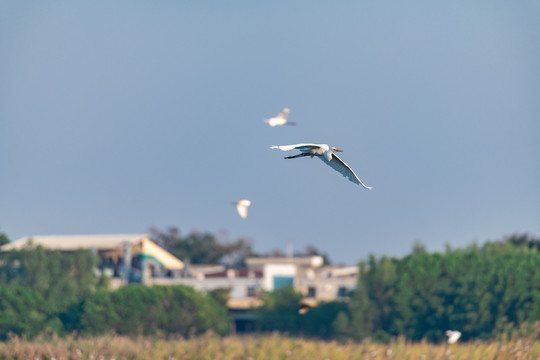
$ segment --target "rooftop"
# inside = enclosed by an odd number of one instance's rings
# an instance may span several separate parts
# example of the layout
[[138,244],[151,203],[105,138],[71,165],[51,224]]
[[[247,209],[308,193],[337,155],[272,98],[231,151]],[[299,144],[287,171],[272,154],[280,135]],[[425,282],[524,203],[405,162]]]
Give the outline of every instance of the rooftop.
[[246,266],[251,267],[263,266],[267,264],[293,264],[298,266],[315,267],[319,267],[323,265],[324,261],[322,256],[314,255],[316,256],[294,257],[262,257],[258,258],[254,257],[248,258],[246,260]]
[[20,249],[31,242],[36,245],[40,245],[47,248],[69,251],[84,248],[84,249],[93,248],[97,250],[108,250],[120,248],[127,242],[131,244],[135,244],[145,239],[149,239],[148,234],[127,234],[99,235],[56,235],[34,236],[29,236],[18,239],[1,247],[1,251],[6,251]]

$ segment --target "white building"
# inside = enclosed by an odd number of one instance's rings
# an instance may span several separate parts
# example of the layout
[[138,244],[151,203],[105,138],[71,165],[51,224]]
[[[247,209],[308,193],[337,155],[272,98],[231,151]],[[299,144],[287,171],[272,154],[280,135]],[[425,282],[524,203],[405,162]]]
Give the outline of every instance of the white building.
[[262,291],[272,291],[284,286],[289,285],[309,298],[317,301],[330,301],[347,297],[350,291],[356,287],[358,276],[358,266],[325,266],[322,256],[309,256],[305,257],[270,257],[246,258],[246,268],[228,268],[224,266],[198,265],[187,266],[188,277],[176,278],[155,278],[149,279],[149,284],[183,284],[192,286],[198,290],[211,290],[219,288],[229,288],[231,303],[251,304],[250,299],[258,298]]

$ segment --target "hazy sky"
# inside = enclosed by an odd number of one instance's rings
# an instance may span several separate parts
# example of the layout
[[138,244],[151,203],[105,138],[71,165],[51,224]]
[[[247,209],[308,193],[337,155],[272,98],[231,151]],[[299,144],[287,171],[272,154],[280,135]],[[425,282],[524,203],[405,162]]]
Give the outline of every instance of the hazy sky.
[[[498,239],[516,233],[540,234],[540,1],[506,1],[437,1],[272,1],[268,2],[176,1],[0,1],[0,230],[14,240],[27,235],[147,232],[150,227],[179,227],[183,235],[198,229],[234,239],[250,238],[256,251],[283,250],[291,239],[297,251],[312,243],[336,262],[353,264],[371,254],[405,255],[418,240],[432,251]],[[285,153],[268,147],[305,142],[326,143],[345,150],[341,156],[373,190],[366,190],[350,182],[317,159],[284,160]],[[271,128],[262,121],[286,107],[292,109],[289,118],[298,126]],[[241,220],[231,203],[244,196],[252,201],[248,218]]]

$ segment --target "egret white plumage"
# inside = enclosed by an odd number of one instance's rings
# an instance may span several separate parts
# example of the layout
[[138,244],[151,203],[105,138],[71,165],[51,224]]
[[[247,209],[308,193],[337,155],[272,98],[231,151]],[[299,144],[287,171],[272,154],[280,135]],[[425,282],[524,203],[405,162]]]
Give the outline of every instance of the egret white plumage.
[[246,218],[248,214],[248,208],[251,204],[251,201],[247,199],[240,199],[235,203],[238,213],[242,218]]
[[296,155],[285,157],[285,159],[291,159],[301,157],[310,156],[312,159],[315,155],[325,163],[349,179],[353,183],[362,185],[365,189],[372,189],[372,187],[366,186],[358,177],[351,168],[336,155],[335,152],[342,152],[344,151],[327,145],[328,144],[316,144],[303,143],[299,144],[278,146],[271,146],[270,149],[278,149],[285,151],[296,149],[302,153]]
[[272,127],[284,125],[295,125],[295,123],[287,120],[288,114],[289,116],[290,111],[288,108],[284,108],[284,110],[276,116],[271,118],[268,118],[264,120],[267,123]]
[[457,342],[461,335],[461,332],[452,330],[447,330],[446,332],[446,336],[448,336],[448,342],[449,344],[453,344]]

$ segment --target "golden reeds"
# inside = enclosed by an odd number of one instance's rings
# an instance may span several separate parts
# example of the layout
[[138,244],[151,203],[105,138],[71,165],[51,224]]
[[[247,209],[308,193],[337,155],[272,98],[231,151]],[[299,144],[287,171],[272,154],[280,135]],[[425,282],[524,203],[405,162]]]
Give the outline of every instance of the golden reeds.
[[287,360],[314,359],[342,360],[413,359],[417,360],[448,359],[456,360],[461,359],[514,359],[518,360],[529,359],[540,360],[540,340],[514,337],[506,340],[496,341],[481,341],[452,344],[432,344],[425,342],[412,343],[401,337],[395,339],[388,344],[384,344],[366,341],[360,343],[329,341],[287,337],[279,334],[221,337],[211,334],[192,339],[169,339],[146,337],[130,338],[112,334],[105,336],[88,338],[72,336],[61,338],[53,336],[45,336],[29,341],[13,336],[7,341],[0,344],[0,359],[84,359],[101,360],[122,359],[211,360],[223,359],[240,360],[274,359]]

